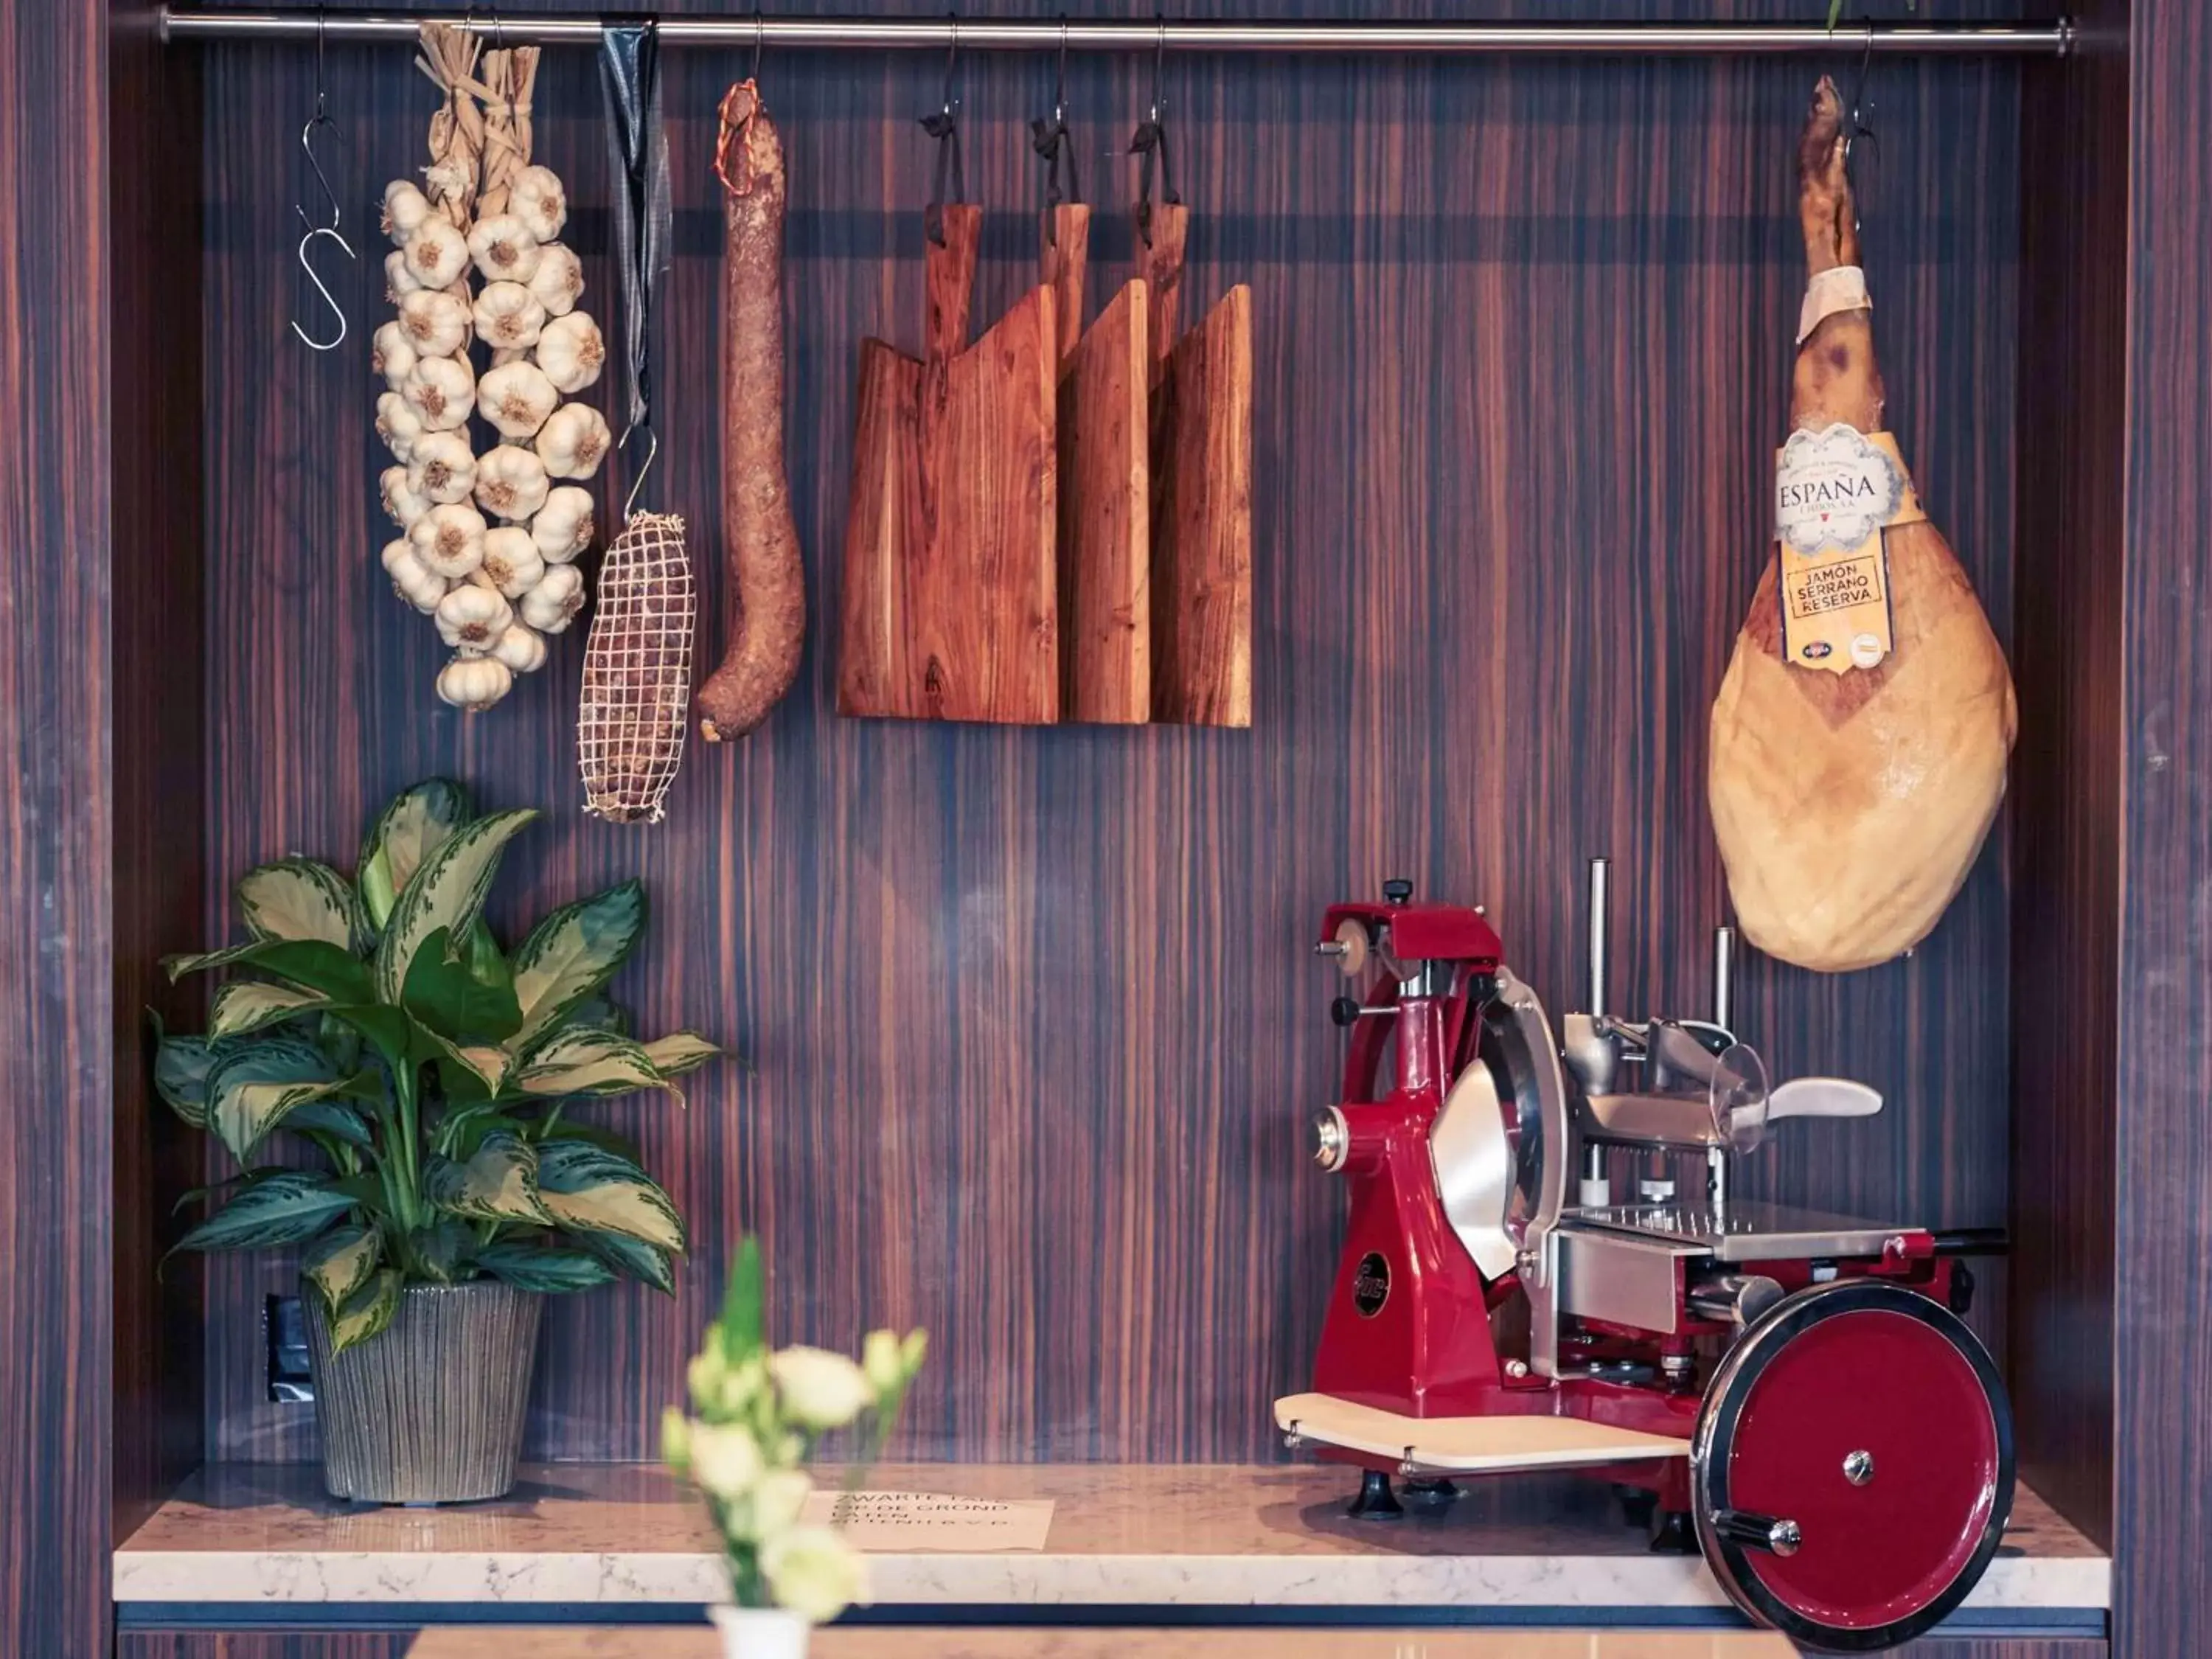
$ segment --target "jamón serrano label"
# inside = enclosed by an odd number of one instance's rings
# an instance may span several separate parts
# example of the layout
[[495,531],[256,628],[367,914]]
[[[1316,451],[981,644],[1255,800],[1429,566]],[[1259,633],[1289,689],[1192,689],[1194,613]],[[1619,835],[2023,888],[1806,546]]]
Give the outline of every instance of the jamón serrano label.
[[1865,434],[1840,422],[1822,430],[1794,432],[1777,456],[1776,517],[1784,657],[1791,664],[1840,674],[1879,665],[1893,647],[1883,531],[1892,526],[1925,520],[1893,437],[1885,431]]

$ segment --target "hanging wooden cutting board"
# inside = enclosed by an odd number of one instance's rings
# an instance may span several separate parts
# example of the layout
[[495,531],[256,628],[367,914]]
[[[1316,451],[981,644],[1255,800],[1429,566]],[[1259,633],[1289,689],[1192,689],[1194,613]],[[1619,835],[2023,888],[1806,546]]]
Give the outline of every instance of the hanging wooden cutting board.
[[1153,356],[1150,416],[1152,718],[1155,720],[1244,727],[1251,724],[1251,297],[1249,285],[1235,285],[1188,336],[1176,337],[1188,211],[1184,205],[1156,204],[1150,208],[1149,234],[1139,236],[1139,261],[1150,295],[1147,329]]
[[1072,721],[1143,724],[1151,717],[1147,288],[1141,279],[1125,283],[1087,331],[1082,325],[1091,210],[1078,204],[1056,206],[1043,250],[1043,270],[1054,294],[1059,357],[1057,408],[1059,602],[1061,647],[1061,718]]
[[917,362],[878,339],[863,342],[847,540],[839,681],[841,714],[1018,723],[1052,723],[1059,715],[1055,532],[1056,337],[1052,290],[1032,289],[971,347],[967,339],[981,213],[973,205],[942,207],[942,240],[927,246],[925,355]]

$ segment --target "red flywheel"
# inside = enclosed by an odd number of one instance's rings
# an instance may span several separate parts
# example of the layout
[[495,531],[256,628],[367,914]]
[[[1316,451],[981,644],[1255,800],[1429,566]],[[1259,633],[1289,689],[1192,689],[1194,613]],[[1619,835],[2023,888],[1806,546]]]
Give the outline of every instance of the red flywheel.
[[1883,1280],[1856,1279],[1815,1286],[1783,1299],[1745,1331],[1717,1368],[1705,1397],[1692,1446],[1692,1512],[1701,1548],[1724,1590],[1744,1613],[1811,1650],[1872,1652],[1909,1641],[1948,1614],[1969,1594],[1996,1552],[2013,1504],[2014,1462],[2009,1403],[1987,1351],[1953,1314],[1929,1298]]

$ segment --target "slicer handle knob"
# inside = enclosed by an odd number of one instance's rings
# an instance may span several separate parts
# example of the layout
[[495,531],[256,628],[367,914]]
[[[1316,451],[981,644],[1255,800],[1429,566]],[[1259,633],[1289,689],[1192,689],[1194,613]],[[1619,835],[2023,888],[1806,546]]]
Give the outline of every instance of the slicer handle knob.
[[1746,1511],[1723,1510],[1712,1515],[1712,1528],[1719,1536],[1748,1548],[1758,1549],[1784,1557],[1794,1555],[1802,1546],[1802,1530],[1794,1520]]
[[1850,1079],[1828,1077],[1796,1078],[1773,1088],[1768,1097],[1765,1115],[1769,1121],[1787,1117],[1840,1118],[1874,1115],[1881,1112],[1884,1100],[1877,1090]]
[[1406,878],[1391,878],[1383,882],[1382,890],[1386,902],[1394,905],[1403,905],[1411,900],[1413,890],[1413,882]]
[[1360,1016],[1361,1007],[1358,1000],[1349,996],[1340,996],[1332,1000],[1329,1012],[1332,1022],[1340,1027],[1348,1027],[1354,1024]]

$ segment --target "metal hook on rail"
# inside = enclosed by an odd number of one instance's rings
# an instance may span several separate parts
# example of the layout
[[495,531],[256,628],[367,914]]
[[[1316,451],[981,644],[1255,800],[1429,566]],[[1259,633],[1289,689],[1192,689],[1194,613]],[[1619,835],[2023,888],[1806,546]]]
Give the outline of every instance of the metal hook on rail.
[[[941,246],[945,245],[943,209],[947,203],[964,201],[964,177],[957,126],[956,87],[960,21],[957,9],[949,14],[950,33],[940,111],[921,118],[920,125],[938,144],[932,196],[925,210],[925,231],[929,240]],[[950,196],[946,193],[949,172]]]
[[[1045,236],[1048,246],[1057,246],[1057,227],[1054,210],[1065,201],[1081,201],[1075,149],[1066,119],[1065,82],[1069,21],[1063,13],[1060,20],[1060,46],[1051,116],[1031,120],[1032,148],[1046,164]],[[1061,179],[1063,165],[1066,172],[1066,191],[1063,194]]]
[[1856,179],[1852,175],[1852,162],[1856,146],[1862,139],[1879,155],[1879,140],[1869,118],[1874,106],[1867,94],[1875,44],[1875,27],[1870,21],[1865,26],[1864,44],[1844,115],[1844,157],[1846,176],[1853,185],[1854,230],[1860,228]]
[[319,6],[317,17],[316,102],[313,114],[301,128],[300,143],[317,185],[324,195],[329,215],[327,223],[318,223],[295,199],[295,212],[305,231],[295,249],[295,259],[301,270],[336,320],[337,332],[328,341],[318,340],[294,319],[289,326],[304,344],[319,352],[334,349],[346,339],[349,324],[346,313],[308,258],[309,244],[325,238],[337,246],[349,261],[358,257],[340,230],[343,212],[340,201],[316,153],[314,140],[319,131],[326,131],[341,143],[344,136],[329,113],[325,63],[325,16]]
[[757,4],[755,8],[753,47],[747,80],[757,86],[765,40],[765,22],[763,9]]
[[1171,158],[1164,120],[1164,66],[1168,27],[1164,13],[1158,14],[1158,33],[1155,42],[1152,89],[1147,118],[1137,126],[1127,152],[1141,156],[1139,203],[1135,212],[1138,231],[1146,247],[1152,246],[1152,190],[1155,155],[1158,159],[1162,202],[1173,206],[1182,201],[1173,183]]

